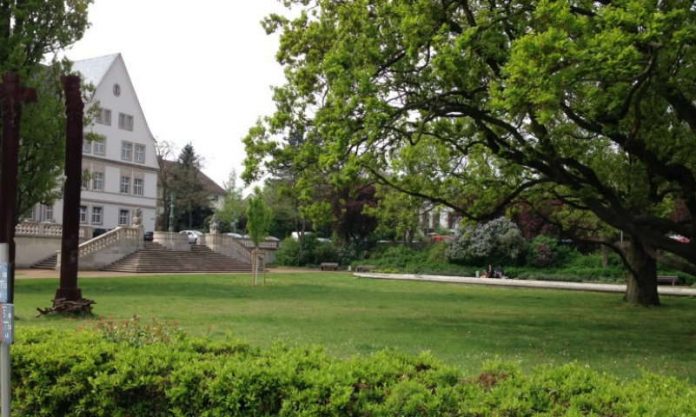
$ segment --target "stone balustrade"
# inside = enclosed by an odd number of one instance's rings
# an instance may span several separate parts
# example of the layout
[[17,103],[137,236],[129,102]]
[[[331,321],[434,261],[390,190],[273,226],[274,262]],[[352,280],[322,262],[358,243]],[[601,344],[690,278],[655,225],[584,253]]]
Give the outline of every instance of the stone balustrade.
[[[15,235],[19,237],[53,237],[62,238],[62,225],[60,224],[43,222],[29,222],[25,221],[18,224],[15,228]],[[93,231],[93,227],[82,225],[79,230],[79,236],[80,240],[86,240],[91,239]]]
[[[80,270],[98,270],[144,247],[143,237],[143,231],[141,226],[135,226],[133,227],[118,227],[99,236],[83,243],[79,245],[79,261],[78,265]],[[61,255],[58,252],[57,268],[60,268]]]

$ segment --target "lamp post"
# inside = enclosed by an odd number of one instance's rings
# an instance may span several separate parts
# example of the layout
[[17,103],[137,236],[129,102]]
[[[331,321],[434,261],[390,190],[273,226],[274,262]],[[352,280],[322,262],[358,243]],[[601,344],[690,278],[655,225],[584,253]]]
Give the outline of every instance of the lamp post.
[[169,224],[168,231],[172,233],[175,231],[174,224],[174,208],[175,194],[173,191],[170,195],[169,220]]

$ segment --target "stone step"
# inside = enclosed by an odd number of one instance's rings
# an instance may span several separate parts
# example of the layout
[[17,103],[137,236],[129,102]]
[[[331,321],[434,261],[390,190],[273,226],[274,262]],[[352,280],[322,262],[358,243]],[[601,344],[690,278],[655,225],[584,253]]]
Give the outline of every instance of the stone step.
[[142,273],[165,272],[251,272],[251,265],[215,252],[203,245],[192,245],[191,251],[178,251],[170,250],[156,243],[146,242],[144,249],[138,251],[102,269],[117,272],[133,272]]
[[54,254],[32,265],[31,266],[32,269],[42,269],[53,270],[56,268],[57,264],[57,254]]

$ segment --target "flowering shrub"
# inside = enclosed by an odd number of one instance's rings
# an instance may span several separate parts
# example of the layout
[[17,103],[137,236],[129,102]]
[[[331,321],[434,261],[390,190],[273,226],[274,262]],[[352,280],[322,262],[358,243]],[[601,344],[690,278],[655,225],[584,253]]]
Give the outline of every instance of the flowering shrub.
[[500,264],[512,264],[517,263],[525,252],[527,244],[518,227],[512,222],[504,217],[500,217],[484,224],[466,227],[460,230],[448,248],[447,255],[451,262],[462,264],[479,265],[491,263]]

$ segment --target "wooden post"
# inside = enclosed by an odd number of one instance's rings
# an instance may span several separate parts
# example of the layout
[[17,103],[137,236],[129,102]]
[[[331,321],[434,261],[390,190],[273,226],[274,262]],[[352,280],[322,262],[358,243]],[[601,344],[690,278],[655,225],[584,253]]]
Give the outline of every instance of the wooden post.
[[60,282],[54,298],[54,307],[57,300],[79,301],[82,297],[81,291],[77,285],[77,279],[79,252],[79,219],[82,167],[83,129],[83,118],[84,104],[81,97],[79,76],[71,75],[62,78],[66,104],[66,115],[67,119],[66,128],[65,176],[62,239],[60,273]]

